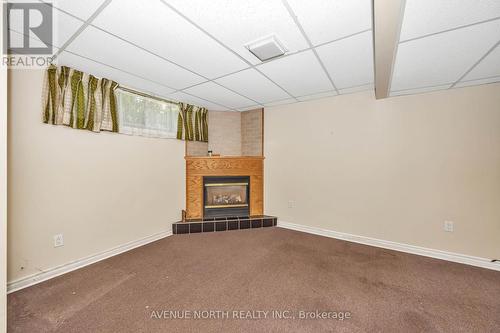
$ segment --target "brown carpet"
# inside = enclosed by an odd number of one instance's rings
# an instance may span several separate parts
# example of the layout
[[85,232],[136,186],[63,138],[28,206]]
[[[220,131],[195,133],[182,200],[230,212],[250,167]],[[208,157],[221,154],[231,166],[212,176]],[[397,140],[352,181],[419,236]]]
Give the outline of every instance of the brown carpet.
[[[288,331],[296,332],[500,332],[500,272],[483,269],[277,228],[260,229],[173,236],[9,295],[8,300],[8,332],[248,332]],[[196,316],[196,311],[211,311],[213,319],[169,319],[173,315]],[[301,311],[324,311],[324,319],[300,319]],[[351,318],[334,319],[350,311]],[[199,316],[208,316],[209,312],[199,312]],[[287,319],[272,318],[280,314]],[[237,312],[239,319],[233,311],[252,311],[256,312]]]

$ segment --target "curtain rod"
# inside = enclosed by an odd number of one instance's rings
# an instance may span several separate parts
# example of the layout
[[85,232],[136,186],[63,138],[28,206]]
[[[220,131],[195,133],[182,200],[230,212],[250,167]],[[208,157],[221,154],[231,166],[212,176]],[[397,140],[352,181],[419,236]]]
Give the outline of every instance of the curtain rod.
[[131,93],[148,98],[157,100],[173,104],[180,104],[180,102],[176,101],[174,101],[159,97],[145,93],[139,91],[120,85],[119,84],[118,88],[127,92]]
[[[153,99],[168,103],[175,104],[179,105],[182,102],[169,100],[164,98],[141,92],[131,88],[118,84],[117,90],[118,89],[120,89],[134,94]],[[56,65],[51,62],[49,66],[62,67],[68,67],[69,69],[73,69],[73,68],[72,67],[64,66],[60,66]],[[195,106],[201,109],[203,107]]]

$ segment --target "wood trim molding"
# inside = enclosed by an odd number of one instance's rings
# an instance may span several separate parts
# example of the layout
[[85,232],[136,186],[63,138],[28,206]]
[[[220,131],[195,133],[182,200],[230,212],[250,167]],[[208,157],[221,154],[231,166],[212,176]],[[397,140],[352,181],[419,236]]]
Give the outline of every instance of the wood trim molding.
[[261,110],[261,152],[262,156],[265,156],[264,149],[264,134],[265,136],[264,129],[264,120],[265,110],[263,107]]
[[262,160],[266,158],[262,156],[211,156],[213,157],[205,156],[185,156],[185,160],[200,160],[204,159],[215,160],[239,160],[250,159],[257,160],[259,159]]

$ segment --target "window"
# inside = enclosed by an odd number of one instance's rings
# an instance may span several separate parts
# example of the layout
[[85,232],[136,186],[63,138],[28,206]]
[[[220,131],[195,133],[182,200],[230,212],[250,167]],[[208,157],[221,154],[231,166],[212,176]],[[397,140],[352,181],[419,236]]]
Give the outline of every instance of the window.
[[137,135],[149,137],[166,138],[176,138],[177,132],[177,124],[179,109],[177,104],[164,101],[159,99],[151,98],[129,92],[122,89],[117,89],[116,94],[117,106],[119,118],[119,129],[120,133],[132,135]]

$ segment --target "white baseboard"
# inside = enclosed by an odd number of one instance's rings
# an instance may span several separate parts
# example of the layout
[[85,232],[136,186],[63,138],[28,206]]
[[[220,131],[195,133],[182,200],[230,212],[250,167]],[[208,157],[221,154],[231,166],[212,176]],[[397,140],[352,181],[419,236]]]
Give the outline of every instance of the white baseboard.
[[33,274],[7,283],[7,294],[39,283],[58,276],[75,270],[100,261],[119,254],[147,244],[172,235],[171,230],[158,233],[133,241],[124,244],[102,252],[58,266],[42,271],[43,272]]
[[[500,271],[500,263],[493,263],[489,259],[471,256],[438,250],[373,238],[345,233],[314,227],[290,223],[278,220],[278,227],[314,234],[372,246],[414,254],[485,268],[493,270]],[[134,241],[129,242],[119,246],[94,255],[70,262],[32,275],[8,282],[7,287],[7,292],[10,293],[39,283],[108,258],[133,249],[172,235],[172,231],[165,231]]]
[[432,249],[411,245],[361,236],[314,227],[302,225],[281,221],[278,218],[278,227],[314,234],[347,241],[403,252],[459,263],[500,271],[500,263],[496,262],[492,262],[488,259]]

